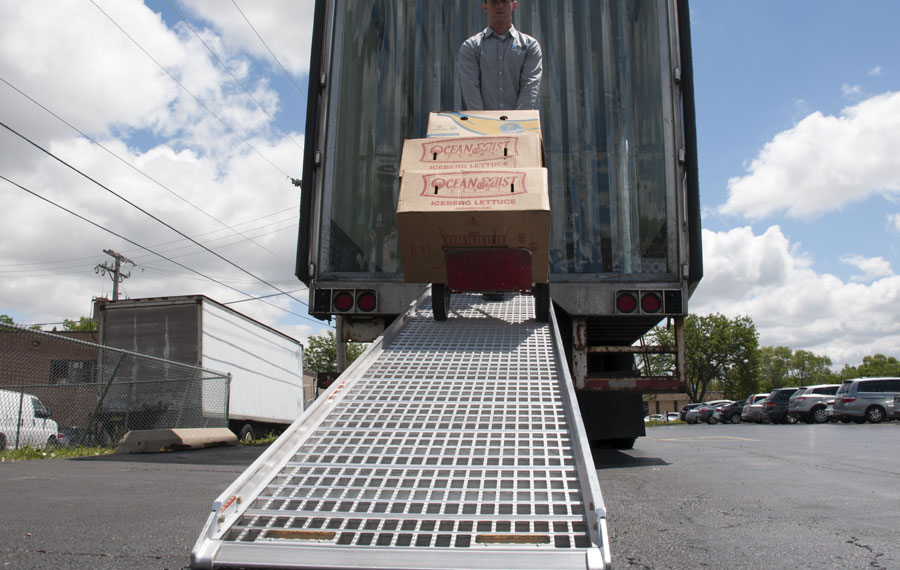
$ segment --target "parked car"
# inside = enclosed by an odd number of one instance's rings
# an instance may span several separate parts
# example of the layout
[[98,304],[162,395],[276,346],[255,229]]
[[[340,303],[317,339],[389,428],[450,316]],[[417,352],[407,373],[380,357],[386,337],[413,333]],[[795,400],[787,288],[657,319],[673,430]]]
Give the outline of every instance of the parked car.
[[652,421],[666,421],[666,417],[661,414],[654,414],[644,417],[644,423],[648,423]]
[[888,402],[893,402],[900,393],[900,378],[863,378],[857,379],[845,380],[839,388],[835,396],[834,413],[839,420],[845,422],[849,421],[879,423],[887,418]]
[[736,424],[742,422],[741,414],[747,402],[747,399],[735,401],[730,404],[719,407],[714,413],[714,417],[718,423],[729,423]]
[[691,403],[687,404],[680,409],[679,419],[686,422],[686,413],[690,410],[701,405],[702,405],[702,401],[701,403]]
[[788,408],[788,415],[810,423],[824,423],[828,420],[825,411],[827,400],[832,400],[841,384],[822,384],[801,388],[790,397]]
[[44,406],[38,398],[31,394],[6,390],[0,390],[0,450],[29,446],[34,448],[57,445],[61,437],[57,422],[51,419],[50,410]]
[[666,415],[666,421],[670,421],[669,422],[673,421],[680,420],[680,413],[678,412],[668,412],[664,415]]
[[786,387],[773,390],[763,401],[760,417],[761,423],[787,423],[789,401],[790,397],[799,390],[797,387]]
[[834,402],[833,398],[826,401],[824,413],[826,417],[826,421],[830,423],[834,423],[838,421],[834,414],[834,408],[833,410]]
[[697,423],[716,423],[716,421],[711,419],[717,407],[732,403],[732,400],[713,400],[702,404],[687,411],[685,415],[685,421],[690,424]]
[[900,395],[894,396],[893,405],[893,409],[890,415],[891,419],[900,420]]
[[745,401],[744,409],[742,409],[741,416],[742,421],[747,422],[760,422],[761,413],[763,400],[768,397],[768,393],[751,394]]

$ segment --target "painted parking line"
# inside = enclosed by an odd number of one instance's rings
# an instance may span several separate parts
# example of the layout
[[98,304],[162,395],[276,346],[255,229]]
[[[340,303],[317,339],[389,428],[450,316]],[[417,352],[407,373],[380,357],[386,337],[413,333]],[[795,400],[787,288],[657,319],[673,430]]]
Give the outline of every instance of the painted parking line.
[[696,437],[664,438],[661,438],[656,441],[666,441],[671,442],[688,441],[711,440],[725,440],[740,441],[759,442],[759,439],[730,436],[698,436]]

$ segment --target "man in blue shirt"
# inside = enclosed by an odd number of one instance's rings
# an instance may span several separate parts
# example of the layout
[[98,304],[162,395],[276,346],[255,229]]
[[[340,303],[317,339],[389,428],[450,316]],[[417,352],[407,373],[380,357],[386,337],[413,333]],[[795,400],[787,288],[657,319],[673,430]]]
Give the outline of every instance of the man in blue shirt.
[[519,2],[513,0],[487,0],[482,3],[483,10],[488,14],[489,26],[463,43],[459,51],[460,80],[464,102],[468,110],[536,109],[542,72],[542,55],[540,45],[536,39],[517,30],[512,24],[512,16]]

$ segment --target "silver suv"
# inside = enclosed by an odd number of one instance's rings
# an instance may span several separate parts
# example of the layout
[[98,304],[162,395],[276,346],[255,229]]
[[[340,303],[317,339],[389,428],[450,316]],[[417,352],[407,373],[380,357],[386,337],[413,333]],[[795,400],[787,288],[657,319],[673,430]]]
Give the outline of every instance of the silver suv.
[[823,384],[800,388],[790,399],[788,410],[789,415],[809,423],[823,423],[827,422],[826,407],[828,400],[833,400],[840,384]]
[[893,402],[895,397],[900,394],[900,378],[863,378],[844,381],[835,395],[834,410],[834,416],[844,422],[854,421],[860,423],[867,421],[874,423],[879,423],[887,417],[888,401]]

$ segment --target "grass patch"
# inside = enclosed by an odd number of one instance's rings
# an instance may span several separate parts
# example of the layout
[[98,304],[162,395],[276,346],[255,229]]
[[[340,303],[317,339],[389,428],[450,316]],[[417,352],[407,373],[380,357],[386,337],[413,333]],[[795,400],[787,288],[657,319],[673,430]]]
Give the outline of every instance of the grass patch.
[[115,451],[115,447],[58,447],[36,448],[27,446],[20,448],[0,451],[0,462],[6,462],[30,460],[57,458],[87,457],[111,454]]
[[667,426],[685,424],[686,422],[679,420],[666,421],[658,420],[653,420],[645,423],[645,427]]
[[268,432],[270,433],[265,436],[248,441],[237,440],[239,445],[252,446],[262,446],[269,445],[275,442],[281,434],[273,432]]

